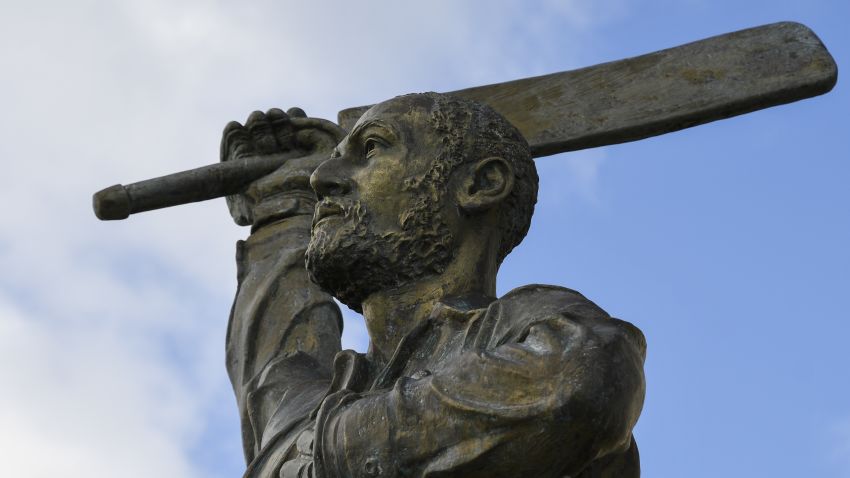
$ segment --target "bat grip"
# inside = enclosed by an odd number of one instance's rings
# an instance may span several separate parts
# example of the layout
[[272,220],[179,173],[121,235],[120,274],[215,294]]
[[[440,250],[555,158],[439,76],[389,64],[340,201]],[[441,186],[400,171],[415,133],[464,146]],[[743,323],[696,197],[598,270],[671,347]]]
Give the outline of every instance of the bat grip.
[[93,195],[93,207],[95,215],[102,220],[119,220],[127,218],[131,214],[216,198],[239,193],[253,181],[272,172],[284,164],[286,157],[280,156],[245,158],[202,167],[125,185],[115,185],[102,190]]

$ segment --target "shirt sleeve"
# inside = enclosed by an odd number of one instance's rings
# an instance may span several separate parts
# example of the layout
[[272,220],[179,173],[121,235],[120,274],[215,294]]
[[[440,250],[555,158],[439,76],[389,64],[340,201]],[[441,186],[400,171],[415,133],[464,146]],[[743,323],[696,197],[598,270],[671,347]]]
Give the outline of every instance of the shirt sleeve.
[[309,239],[310,216],[293,216],[279,225],[265,227],[237,245],[238,287],[228,326],[226,348],[227,367],[240,411],[245,458],[249,463],[274,436],[308,415],[318,404],[331,381],[333,357],[340,351],[342,324],[340,311],[332,297],[310,281],[306,272],[304,256]]
[[324,400],[318,416],[314,456],[316,478],[353,477],[511,477],[524,476],[547,477],[577,476],[592,460],[628,449],[644,396],[643,362],[646,348],[642,334],[631,324],[596,313],[601,310],[580,303],[546,309],[543,314],[523,313],[520,321],[504,317],[513,311],[489,310],[478,331],[485,336],[444,367],[430,375],[400,378],[391,389],[366,393],[338,392]]

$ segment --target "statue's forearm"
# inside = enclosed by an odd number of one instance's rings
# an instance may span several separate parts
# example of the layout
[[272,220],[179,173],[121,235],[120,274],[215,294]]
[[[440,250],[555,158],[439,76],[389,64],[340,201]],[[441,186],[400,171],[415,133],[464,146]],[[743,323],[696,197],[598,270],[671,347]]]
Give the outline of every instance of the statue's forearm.
[[[310,215],[298,215],[262,229],[237,244],[237,259],[239,270],[239,285],[231,314],[227,337],[227,366],[243,419],[243,435],[248,456],[259,446],[269,421],[275,413],[281,398],[295,381],[303,381],[306,373],[312,381],[329,377],[333,357],[340,350],[341,316],[333,298],[310,281],[304,265],[304,255],[309,238]],[[295,355],[301,356],[301,360],[284,360]]]

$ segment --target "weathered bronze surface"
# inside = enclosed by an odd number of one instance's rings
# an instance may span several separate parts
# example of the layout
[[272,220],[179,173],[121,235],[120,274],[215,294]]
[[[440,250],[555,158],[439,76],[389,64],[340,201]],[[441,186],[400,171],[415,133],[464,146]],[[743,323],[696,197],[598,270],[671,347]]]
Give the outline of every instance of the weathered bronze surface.
[[[226,360],[241,412],[248,477],[358,477],[375,476],[540,477],[639,476],[637,448],[631,434],[643,404],[645,339],[635,326],[613,318],[575,291],[555,286],[528,285],[496,299],[496,275],[500,262],[526,234],[536,200],[537,176],[526,140],[510,123],[486,105],[445,95],[419,94],[396,98],[370,108],[335,148],[316,145],[314,155],[288,160],[279,170],[249,187],[245,196],[232,199],[245,207],[231,209],[237,222],[253,217],[253,234],[238,246],[239,286],[229,325]],[[224,133],[223,160],[239,160],[242,155],[284,154],[303,145],[279,139],[278,128],[289,128],[280,110],[252,114],[244,127],[232,123]],[[364,314],[371,341],[367,354],[340,350],[341,316],[332,296]],[[259,143],[269,148],[262,152],[252,149]]]
[[[834,62],[816,36],[802,24],[782,23],[730,34],[644,56],[580,70],[459,91],[451,95],[428,93],[399,97],[374,106],[342,111],[339,124],[307,117],[299,108],[252,113],[244,125],[230,122],[223,133],[220,164],[102,191],[94,196],[95,212],[102,219],[121,219],[136,212],[227,195],[231,215],[239,225],[252,225],[250,236],[237,244],[238,286],[227,333],[227,366],[241,415],[248,478],[345,477],[639,477],[638,449],[631,432],[643,406],[645,341],[638,328],[610,316],[580,293],[558,286],[529,285],[496,298],[495,281],[500,263],[526,235],[536,199],[538,177],[531,157],[633,140],[820,94],[832,89],[837,75]],[[364,314],[371,341],[367,352],[341,351],[342,318],[334,297]]]
[[[823,94],[831,90],[837,79],[837,66],[829,53],[811,29],[797,23],[783,22],[735,32],[637,57],[576,70],[456,91],[451,94],[488,104],[514,124],[527,139],[534,157],[637,140]],[[125,219],[129,214],[232,194],[280,165],[286,159],[269,156],[264,160],[229,167],[222,165],[209,166],[125,186],[116,185],[97,193],[94,198],[95,212],[100,219]],[[347,131],[368,107],[357,107],[341,111],[338,116],[341,127]],[[336,126],[324,120],[294,119],[315,122],[320,129],[332,129]]]
[[[813,31],[800,23],[783,22],[726,34],[633,58],[603,64],[583,69],[456,91],[452,94],[486,103],[502,114],[522,132],[529,142],[535,157],[637,140],[823,94],[831,90],[837,79],[836,63]],[[339,124],[346,129],[361,115],[365,107],[340,111]]]

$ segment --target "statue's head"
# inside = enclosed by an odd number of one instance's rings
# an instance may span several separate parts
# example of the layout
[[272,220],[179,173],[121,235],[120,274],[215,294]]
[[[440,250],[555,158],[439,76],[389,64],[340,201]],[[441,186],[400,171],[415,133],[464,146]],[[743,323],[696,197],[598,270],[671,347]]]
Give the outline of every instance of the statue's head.
[[401,96],[374,106],[363,115],[326,161],[312,174],[311,183],[320,200],[315,211],[311,239],[307,253],[307,268],[313,280],[355,310],[360,310],[362,301],[372,293],[404,285],[428,276],[442,274],[457,256],[460,240],[487,231],[488,243],[494,244],[490,260],[495,261],[494,270],[527,233],[536,200],[538,178],[527,142],[514,126],[488,106],[447,95],[425,93]]

